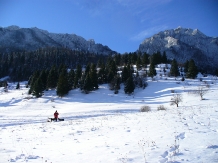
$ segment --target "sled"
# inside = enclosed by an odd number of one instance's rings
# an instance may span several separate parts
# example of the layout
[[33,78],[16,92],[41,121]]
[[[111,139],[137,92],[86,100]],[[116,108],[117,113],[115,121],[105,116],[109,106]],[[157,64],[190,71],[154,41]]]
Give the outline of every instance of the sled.
[[[49,122],[56,121],[56,119],[54,118],[48,118],[47,122]],[[57,121],[65,121],[63,120],[65,119],[59,118],[58,118]]]

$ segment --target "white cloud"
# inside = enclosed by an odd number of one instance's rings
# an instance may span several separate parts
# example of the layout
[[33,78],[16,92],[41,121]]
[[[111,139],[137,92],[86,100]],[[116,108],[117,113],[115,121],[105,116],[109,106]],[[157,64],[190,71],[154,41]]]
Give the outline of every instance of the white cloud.
[[155,34],[168,28],[166,25],[161,25],[163,26],[158,26],[146,29],[140,32],[131,38],[130,39],[130,40],[135,41],[139,41],[145,39],[147,37],[149,37]]

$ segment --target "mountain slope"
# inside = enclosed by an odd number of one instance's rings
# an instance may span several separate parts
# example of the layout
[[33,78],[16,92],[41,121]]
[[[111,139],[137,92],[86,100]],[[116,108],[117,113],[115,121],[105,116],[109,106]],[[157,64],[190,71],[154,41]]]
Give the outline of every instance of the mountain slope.
[[183,63],[187,60],[194,59],[198,67],[206,68],[211,69],[215,67],[218,63],[218,38],[215,38],[209,37],[205,35],[197,29],[190,29],[178,27],[179,28],[168,30],[162,31],[149,38],[146,39],[140,44],[139,49],[140,52],[145,52],[149,54],[152,54],[158,51],[162,52],[162,54],[165,50],[167,57],[171,59],[175,58],[179,62]]
[[86,40],[83,38],[74,34],[62,34],[50,33],[47,31],[36,28],[37,27],[31,28],[21,28],[17,26],[8,26],[10,27],[2,28],[0,26],[0,51],[3,52],[8,52],[20,50],[25,50],[29,51],[36,50],[40,48],[51,47],[66,47],[73,50],[83,51],[87,51],[91,53],[95,53],[102,54],[106,55],[116,53],[113,51],[108,47],[101,44],[96,44],[94,40]]

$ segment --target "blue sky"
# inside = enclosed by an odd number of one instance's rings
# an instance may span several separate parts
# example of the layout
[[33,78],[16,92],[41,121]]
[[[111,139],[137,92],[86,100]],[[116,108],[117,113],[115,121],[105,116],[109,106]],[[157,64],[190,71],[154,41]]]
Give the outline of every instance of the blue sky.
[[161,31],[168,29],[174,29],[180,26],[186,28],[198,29],[205,34],[209,36],[216,37],[218,36],[218,0],[0,0],[0,26],[5,27],[12,25],[17,25],[24,28],[35,27],[56,33],[64,33],[75,34],[83,37],[86,39],[94,39],[96,43],[101,43],[120,53],[136,51],[143,40]]

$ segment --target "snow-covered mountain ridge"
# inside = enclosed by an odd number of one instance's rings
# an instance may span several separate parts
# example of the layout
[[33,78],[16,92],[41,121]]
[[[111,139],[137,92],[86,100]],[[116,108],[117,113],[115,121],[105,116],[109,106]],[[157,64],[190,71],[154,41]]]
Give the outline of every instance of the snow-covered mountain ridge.
[[104,54],[105,55],[111,54],[116,53],[107,46],[103,46],[102,44],[95,43],[94,39],[86,40],[82,37],[75,34],[65,34],[49,33],[48,31],[36,28],[37,27],[31,28],[21,28],[17,26],[10,26],[4,28],[0,27],[0,51],[3,52],[8,52],[20,50],[25,50],[29,51],[36,50],[40,48],[53,47],[66,47],[73,50],[84,51],[92,53]]
[[145,52],[149,54],[152,54],[158,51],[162,52],[163,53],[165,51],[168,58],[175,59],[180,62],[183,63],[187,60],[194,59],[199,67],[203,67],[205,68],[209,67],[211,68],[215,67],[218,63],[218,38],[216,37],[211,37],[207,36],[201,32],[197,29],[194,29],[178,27],[179,28],[168,30],[162,31],[156,34],[151,37],[144,40],[140,45],[138,50],[141,52]]

